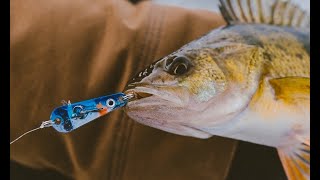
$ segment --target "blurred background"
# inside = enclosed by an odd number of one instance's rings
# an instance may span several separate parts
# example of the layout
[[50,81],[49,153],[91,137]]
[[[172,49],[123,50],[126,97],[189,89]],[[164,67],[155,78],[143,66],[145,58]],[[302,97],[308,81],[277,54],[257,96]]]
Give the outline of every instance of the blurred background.
[[[161,4],[176,6],[178,6],[186,8],[191,8],[204,9],[206,10],[218,12],[219,11],[218,4],[219,0],[196,0],[198,1],[192,0],[153,0],[154,3]],[[310,1],[308,0],[293,0],[291,1],[297,4],[308,12],[310,12]]]

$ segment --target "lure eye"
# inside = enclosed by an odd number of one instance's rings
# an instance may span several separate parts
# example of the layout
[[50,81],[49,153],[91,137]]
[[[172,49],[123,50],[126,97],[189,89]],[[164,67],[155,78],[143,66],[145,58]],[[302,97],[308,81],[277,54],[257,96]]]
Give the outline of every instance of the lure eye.
[[109,108],[113,108],[115,105],[116,104],[114,100],[113,99],[108,99],[106,102],[106,104]]
[[73,108],[73,112],[77,114],[79,114],[83,111],[83,107],[81,106],[76,106]]
[[186,57],[180,56],[181,57],[176,57],[173,61],[169,68],[169,71],[168,72],[173,75],[182,75],[188,72],[190,68],[191,65],[190,62]]

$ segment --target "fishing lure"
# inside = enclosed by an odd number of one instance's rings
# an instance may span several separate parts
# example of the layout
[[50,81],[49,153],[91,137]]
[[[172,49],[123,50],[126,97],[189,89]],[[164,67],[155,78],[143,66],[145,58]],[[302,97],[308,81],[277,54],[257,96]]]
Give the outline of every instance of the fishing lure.
[[10,143],[11,144],[19,139],[25,135],[36,130],[47,127],[53,127],[57,131],[63,133],[67,133],[76,129],[112,111],[121,107],[125,106],[130,99],[135,96],[132,94],[117,93],[109,95],[91,99],[75,103],[68,102],[64,102],[64,105],[56,108],[51,112],[50,120],[42,122],[40,127],[33,129],[23,134],[19,137]]

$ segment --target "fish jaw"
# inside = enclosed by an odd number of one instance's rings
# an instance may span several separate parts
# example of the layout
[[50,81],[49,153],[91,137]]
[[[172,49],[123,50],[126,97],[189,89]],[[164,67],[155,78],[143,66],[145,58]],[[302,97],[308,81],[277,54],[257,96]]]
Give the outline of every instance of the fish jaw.
[[[142,124],[171,133],[184,136],[189,136],[203,139],[211,137],[212,135],[199,129],[195,128],[188,124],[188,122],[192,121],[194,116],[196,113],[189,110],[183,105],[179,99],[174,97],[171,99],[166,99],[162,98],[163,96],[152,95],[147,97],[136,100],[130,101],[125,108],[126,114],[132,119]],[[134,92],[139,94],[142,91],[148,91],[143,88],[137,88],[140,92]],[[132,93],[132,89],[128,92]],[[166,97],[170,97],[169,95]]]
[[[196,106],[197,101],[191,98],[187,90],[181,87],[156,87],[149,85],[150,86],[143,85],[145,86],[139,86],[125,91],[126,94],[134,94],[136,98],[134,98],[128,102],[124,109],[127,115],[132,119],[142,124],[171,133],[179,135],[186,136],[194,137],[203,139],[208,138],[213,135],[199,129],[191,123],[193,120],[197,119],[200,111],[204,110],[207,106]],[[140,96],[141,93],[144,97]]]

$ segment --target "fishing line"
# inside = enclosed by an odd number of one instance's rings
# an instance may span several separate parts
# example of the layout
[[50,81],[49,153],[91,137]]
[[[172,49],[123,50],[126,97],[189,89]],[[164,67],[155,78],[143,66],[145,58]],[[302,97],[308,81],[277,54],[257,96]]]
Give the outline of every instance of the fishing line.
[[10,142],[10,145],[24,136],[34,131],[41,129],[45,127],[49,127],[52,126],[52,122],[52,121],[50,120],[42,122],[42,124],[40,125],[41,126],[34,129],[28,131],[21,135],[17,138],[14,140]]

